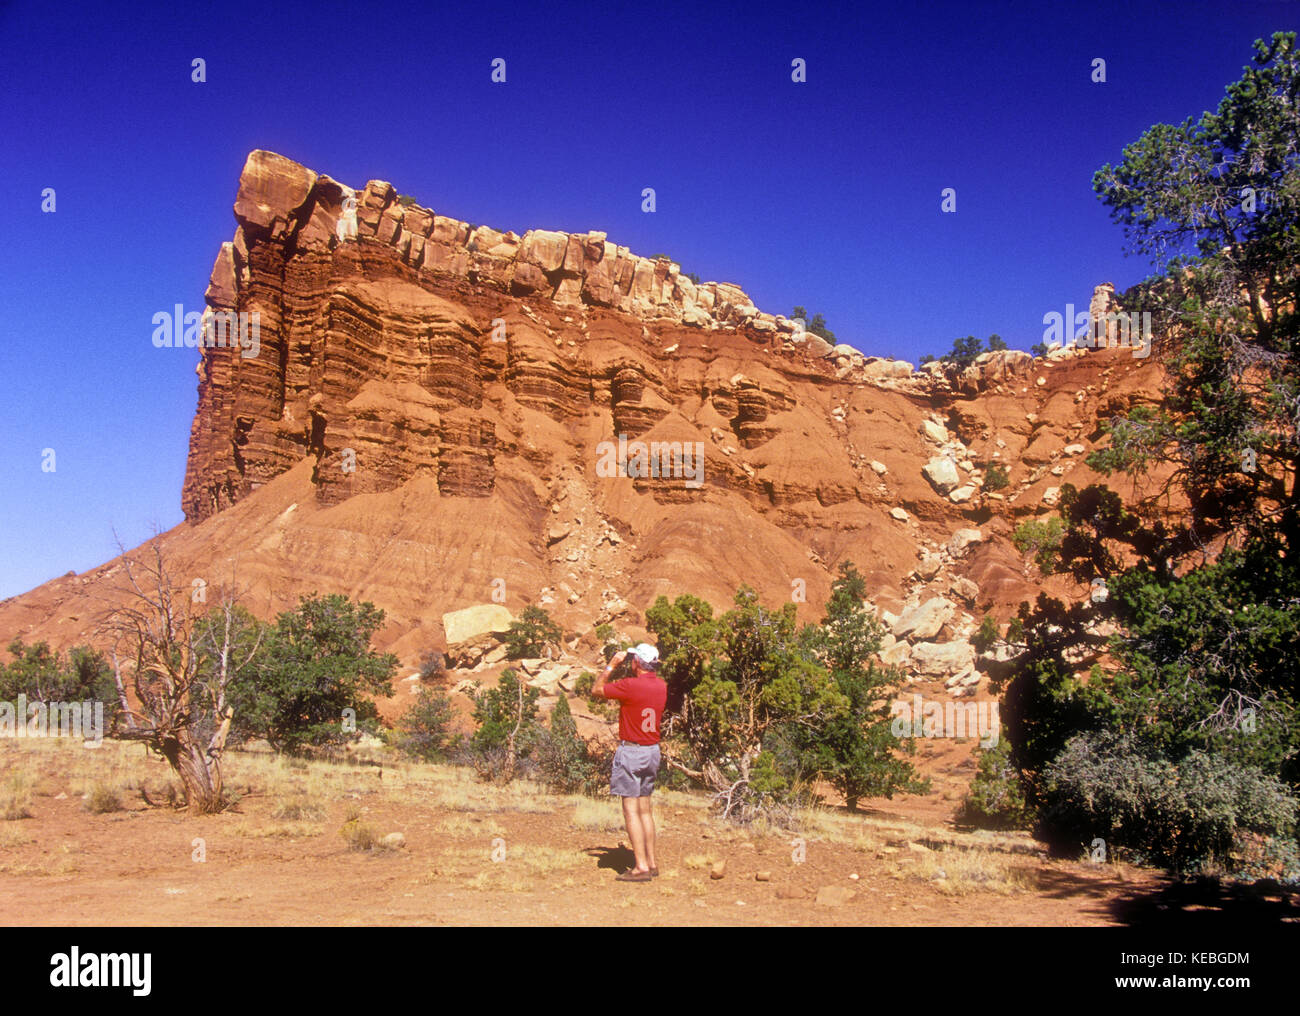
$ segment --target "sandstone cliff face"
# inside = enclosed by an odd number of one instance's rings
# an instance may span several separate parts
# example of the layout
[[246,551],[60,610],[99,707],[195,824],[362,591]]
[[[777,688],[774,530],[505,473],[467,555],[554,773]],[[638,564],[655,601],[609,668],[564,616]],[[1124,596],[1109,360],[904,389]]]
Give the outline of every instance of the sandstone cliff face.
[[[656,595],[693,592],[724,608],[741,582],[775,602],[793,598],[810,620],[819,615],[838,561],[852,559],[864,573],[881,612],[900,617],[935,600],[922,623],[891,636],[899,663],[916,653],[929,670],[966,680],[967,653],[926,648],[966,638],[986,611],[1004,618],[1042,584],[1007,539],[1019,517],[1045,512],[1062,483],[1097,480],[1082,460],[1103,436],[1098,421],[1135,403],[1159,400],[1159,367],[1120,349],[1061,349],[1040,360],[1014,350],[986,355],[964,370],[872,358],[801,332],[786,318],[760,312],[737,285],[690,282],[671,261],[640,258],[598,233],[503,233],[433,213],[374,180],[358,191],[272,153],[256,151],[246,160],[234,207],[238,229],[217,255],[206,296],[210,318],[227,311],[257,316],[257,348],[202,347],[183,505],[189,523],[159,537],[182,573],[215,582],[234,571],[255,590],[252,608],[265,615],[316,589],[369,598],[389,612],[381,644],[410,658],[446,643],[443,614],[494,600],[514,609],[539,600],[579,634],[605,619],[634,626]],[[0,604],[0,629],[65,644],[86,635],[120,575],[119,561]],[[661,470],[608,470],[620,441],[664,451]],[[985,483],[996,464],[1009,474],[1005,488]]]
[[[834,350],[784,317],[761,313],[738,287],[725,283],[695,284],[667,259],[642,259],[595,231],[581,236],[535,229],[520,237],[441,216],[398,196],[391,184],[372,180],[360,193],[273,153],[256,151],[245,164],[234,209],[239,225],[233,242],[221,246],[207,292],[209,316],[230,310],[257,316],[258,355],[227,346],[201,349],[199,409],[194,421],[183,504],[188,518],[198,521],[228,507],[308,454],[316,460],[317,500],[331,505],[359,493],[394,489],[422,470],[433,472],[444,495],[485,496],[492,493],[503,400],[570,422],[595,409],[608,410],[618,434],[643,435],[687,400],[699,400],[710,427],[718,425],[746,448],[759,447],[779,431],[775,417],[795,402],[784,385],[741,375],[727,379],[681,366],[691,356],[720,348],[695,332],[742,335],[753,350],[831,357],[814,368],[820,374],[864,372],[867,361],[848,346]],[[909,365],[874,362],[875,377],[910,376]],[[655,325],[656,339],[644,325],[639,339],[623,334],[637,321]],[[556,336],[562,325],[572,325],[567,342]]]

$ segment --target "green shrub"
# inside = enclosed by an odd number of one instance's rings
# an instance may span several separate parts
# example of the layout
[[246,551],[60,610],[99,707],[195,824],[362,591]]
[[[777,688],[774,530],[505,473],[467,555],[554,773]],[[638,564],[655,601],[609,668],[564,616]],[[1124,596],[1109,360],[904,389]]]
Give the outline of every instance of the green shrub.
[[959,811],[959,820],[983,828],[1000,829],[1023,828],[1028,825],[1029,816],[1018,772],[1011,761],[1009,742],[1004,739],[990,749],[980,751],[977,773]]
[[332,748],[357,739],[362,734],[379,732],[378,713],[371,696],[392,696],[391,677],[399,663],[393,654],[379,654],[370,648],[371,637],[383,624],[386,613],[369,602],[355,603],[339,594],[321,597],[314,594],[302,598],[296,610],[281,612],[274,624],[265,628],[256,666],[242,669],[228,687],[226,697],[234,711],[233,735],[236,741],[263,736],[275,750],[295,754],[314,748]]
[[808,311],[802,306],[795,306],[792,311],[791,318],[802,320],[805,324],[805,330],[809,333],[816,335],[832,345],[836,345],[838,341],[835,335],[827,326],[823,314],[819,313],[809,315]]
[[13,658],[9,664],[0,664],[0,701],[14,702],[21,693],[30,702],[52,703],[103,702],[105,734],[111,731],[121,709],[112,668],[102,653],[87,646],[75,646],[69,650],[66,657],[42,641],[28,646],[20,637],[10,642],[6,648]]
[[1186,871],[1218,867],[1231,870],[1249,834],[1282,841],[1294,835],[1298,803],[1284,783],[1254,767],[1241,765],[1195,749],[1177,763],[1128,737],[1105,732],[1076,735],[1045,771],[1045,805],[1039,817],[1039,833],[1051,843],[1085,847],[1098,837],[1109,846],[1131,851],[1135,859]]
[[986,491],[998,491],[1007,488],[1010,482],[1008,470],[1002,464],[994,463],[989,466],[986,472],[983,486]]
[[537,719],[537,703],[541,690],[525,685],[514,669],[507,669],[501,675],[497,687],[482,691],[476,687],[469,693],[474,705],[474,718],[478,726],[471,740],[474,748],[482,750],[506,746],[513,736],[517,748],[523,748],[539,727]]
[[1033,553],[1038,567],[1045,573],[1052,569],[1065,534],[1065,524],[1059,516],[1053,516],[1046,521],[1028,520],[1017,527],[1012,536],[1013,543],[1021,553]]
[[537,739],[533,754],[540,778],[548,788],[557,793],[583,793],[595,796],[607,788],[609,756],[579,737],[566,697],[560,696],[550,716],[550,729],[541,733]]
[[574,689],[576,694],[581,697],[589,697],[595,681],[595,675],[588,671],[584,671],[579,675],[575,681]]
[[501,674],[498,686],[484,691],[476,687],[470,691],[477,728],[461,753],[462,760],[474,767],[481,777],[496,782],[509,782],[533,765],[531,755],[544,730],[537,718],[540,689],[526,685],[513,669],[507,669]]
[[422,688],[418,690],[416,702],[397,722],[394,744],[405,755],[428,762],[442,762],[453,754],[462,737],[452,729],[456,713],[446,692],[440,689]]
[[504,637],[508,659],[518,659],[542,656],[548,647],[559,645],[563,638],[563,631],[541,607],[530,605],[522,611],[519,618],[512,621]]
[[980,652],[986,652],[1000,637],[1000,632],[997,623],[991,615],[985,615],[979,628],[971,640],[973,647]]

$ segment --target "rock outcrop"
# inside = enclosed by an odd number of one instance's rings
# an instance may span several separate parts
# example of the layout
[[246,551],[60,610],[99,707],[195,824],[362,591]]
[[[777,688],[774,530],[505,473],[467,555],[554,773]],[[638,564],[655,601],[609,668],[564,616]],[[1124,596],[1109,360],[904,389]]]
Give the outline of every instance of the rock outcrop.
[[[600,233],[502,232],[436,213],[377,180],[356,189],[270,152],[250,154],[235,195],[235,237],[218,251],[205,294],[209,326],[235,316],[256,327],[256,342],[203,344],[182,504],[189,522],[158,537],[177,574],[215,584],[235,573],[261,615],[292,605],[302,592],[335,591],[376,602],[389,618],[375,642],[411,663],[437,647],[456,665],[489,666],[504,658],[500,625],[528,603],[542,603],[577,637],[573,653],[595,652],[590,630],[602,620],[633,631],[656,596],[693,592],[723,610],[743,582],[772,603],[793,600],[809,621],[819,617],[839,561],[855,561],[884,617],[904,618],[884,654],[937,680],[968,677],[966,643],[982,611],[1004,619],[1045,585],[1008,539],[1021,517],[1041,515],[1066,481],[1080,486],[1100,477],[1086,465],[1108,415],[1161,398],[1158,366],[1112,348],[1051,360],[1013,351],[985,354],[966,368],[886,360],[825,342],[780,315],[762,313],[737,285],[690,280],[668,258],[641,258]],[[62,645],[90,637],[123,580],[121,559],[0,604],[0,631]],[[553,667],[531,677],[547,688],[562,687],[568,675]],[[1067,597],[1088,594],[1054,578],[1045,587]]]

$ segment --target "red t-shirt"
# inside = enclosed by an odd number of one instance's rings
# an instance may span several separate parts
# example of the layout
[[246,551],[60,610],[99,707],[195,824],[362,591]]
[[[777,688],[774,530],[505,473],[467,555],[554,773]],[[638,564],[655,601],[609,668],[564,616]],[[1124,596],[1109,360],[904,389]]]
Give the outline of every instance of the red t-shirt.
[[602,690],[604,698],[620,700],[619,733],[620,739],[646,745],[659,744],[662,716],[666,703],[667,690],[665,681],[651,674],[639,674],[632,677],[619,680],[605,685]]

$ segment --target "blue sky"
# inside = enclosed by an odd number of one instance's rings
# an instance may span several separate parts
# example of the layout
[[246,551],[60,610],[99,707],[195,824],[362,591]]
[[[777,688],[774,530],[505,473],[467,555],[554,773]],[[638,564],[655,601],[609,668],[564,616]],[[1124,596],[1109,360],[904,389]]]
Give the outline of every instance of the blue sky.
[[[236,226],[231,211],[240,169],[250,149],[269,148],[355,186],[382,177],[437,212],[503,229],[602,230],[640,254],[666,253],[703,278],[740,283],[763,310],[785,313],[801,303],[864,353],[910,358],[946,351],[957,336],[998,334],[1020,349],[1042,338],[1044,314],[1086,303],[1096,282],[1126,287],[1148,274],[1091,190],[1091,175],[1153,122],[1176,122],[1214,106],[1251,57],[1251,41],[1300,23],[1300,4],[1286,0],[1128,0],[1122,3],[937,3],[820,5],[552,4],[220,4],[73,4],[0,1],[0,180],[9,199],[0,262],[0,597],[15,595],[65,571],[90,569],[116,553],[114,531],[128,547],[182,521],[180,493],[196,396],[195,351],[153,348],[151,316],[178,303],[199,310],[214,255]],[[957,189],[957,213],[940,212],[942,188]],[[507,83],[490,82],[490,62],[507,60]],[[645,186],[657,189],[657,212],[639,210]],[[790,81],[793,58],[807,60],[807,83]],[[1107,60],[1105,84],[1090,81],[1093,58]],[[54,187],[58,210],[42,214],[41,194]],[[191,82],[193,58],[206,60],[206,82]],[[55,449],[54,472],[42,471],[44,449]]]

